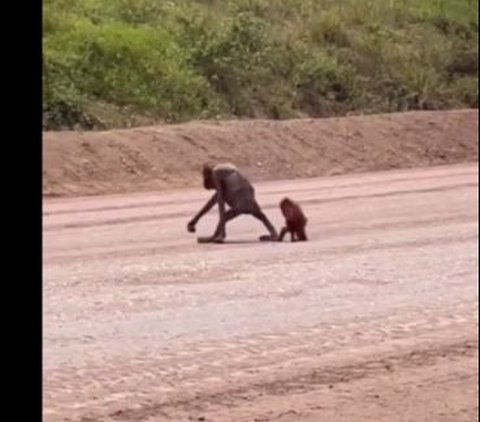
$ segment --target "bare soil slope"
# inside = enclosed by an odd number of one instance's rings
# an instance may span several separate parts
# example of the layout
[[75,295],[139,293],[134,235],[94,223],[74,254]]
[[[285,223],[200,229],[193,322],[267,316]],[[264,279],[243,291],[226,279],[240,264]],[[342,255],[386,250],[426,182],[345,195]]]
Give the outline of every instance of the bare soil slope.
[[242,167],[253,180],[264,180],[333,175],[346,173],[417,167],[475,161],[478,159],[478,110],[453,110],[455,111],[417,112],[321,119],[300,119],[284,121],[257,120],[253,121],[193,122],[177,125],[166,125],[99,132],[45,132],[43,148],[43,194],[49,196],[69,196],[135,192],[198,185],[198,171],[203,161],[229,159]]

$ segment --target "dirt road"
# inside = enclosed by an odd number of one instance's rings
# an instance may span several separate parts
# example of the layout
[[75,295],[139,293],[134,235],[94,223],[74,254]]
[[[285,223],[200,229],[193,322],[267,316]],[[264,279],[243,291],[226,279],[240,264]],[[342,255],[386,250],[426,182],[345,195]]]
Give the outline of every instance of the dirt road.
[[[260,222],[244,216],[228,225],[228,245],[199,245],[184,225],[209,195],[200,189],[74,199],[51,199],[44,202],[44,421],[310,421],[475,421],[478,416],[477,388],[478,248],[477,164],[257,184],[258,200],[278,227],[282,222],[276,203],[287,194],[301,203],[309,219],[307,243],[259,243],[255,239],[264,232]],[[198,236],[213,231],[215,212],[198,225]]]

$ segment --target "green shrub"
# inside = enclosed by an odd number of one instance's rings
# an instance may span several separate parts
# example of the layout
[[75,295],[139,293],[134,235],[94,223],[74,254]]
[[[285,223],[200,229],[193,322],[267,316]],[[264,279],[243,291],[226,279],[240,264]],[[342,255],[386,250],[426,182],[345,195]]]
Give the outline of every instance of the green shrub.
[[170,121],[229,116],[283,118],[304,115],[319,116],[340,115],[352,110],[372,112],[429,108],[472,107],[478,105],[478,3],[472,0],[224,0],[43,0],[43,104],[45,128],[76,127],[93,128],[135,124],[145,117]]

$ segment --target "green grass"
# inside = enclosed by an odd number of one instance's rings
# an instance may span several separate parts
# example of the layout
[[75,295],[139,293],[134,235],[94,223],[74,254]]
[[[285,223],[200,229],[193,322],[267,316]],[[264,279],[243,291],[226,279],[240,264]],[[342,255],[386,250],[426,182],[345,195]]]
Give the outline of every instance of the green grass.
[[155,120],[174,122],[203,118],[256,117],[278,118],[343,115],[349,112],[373,113],[417,109],[441,109],[478,106],[478,3],[472,0],[188,0],[169,1],[147,0],[44,0],[43,35],[44,61],[43,86],[44,129],[125,127]]

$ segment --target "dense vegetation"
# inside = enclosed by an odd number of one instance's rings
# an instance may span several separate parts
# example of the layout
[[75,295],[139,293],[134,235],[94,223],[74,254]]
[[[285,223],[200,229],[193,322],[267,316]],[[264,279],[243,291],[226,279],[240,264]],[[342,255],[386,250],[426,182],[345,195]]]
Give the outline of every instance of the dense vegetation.
[[316,116],[344,115],[349,112],[383,112],[413,109],[437,109],[478,106],[478,0],[94,0],[43,0],[43,112],[45,129],[72,128],[103,128],[135,125],[156,120],[175,121],[203,118],[255,117],[284,118],[309,115]]

